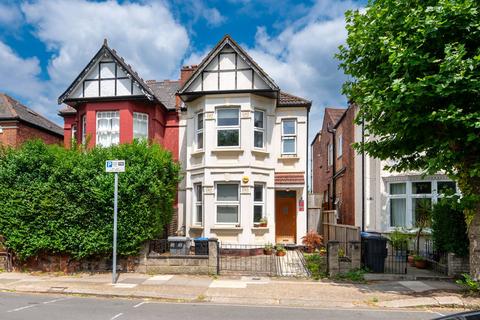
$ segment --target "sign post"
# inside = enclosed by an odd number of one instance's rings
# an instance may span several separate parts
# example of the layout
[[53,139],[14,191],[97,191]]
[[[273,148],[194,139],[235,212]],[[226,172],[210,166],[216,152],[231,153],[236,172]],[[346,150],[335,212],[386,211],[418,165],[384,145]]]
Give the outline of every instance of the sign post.
[[113,252],[112,261],[113,259],[112,266],[112,283],[115,284],[117,279],[116,273],[117,259],[117,221],[118,199],[118,172],[125,172],[125,160],[106,160],[106,173],[115,173],[114,190],[114,215],[113,238]]

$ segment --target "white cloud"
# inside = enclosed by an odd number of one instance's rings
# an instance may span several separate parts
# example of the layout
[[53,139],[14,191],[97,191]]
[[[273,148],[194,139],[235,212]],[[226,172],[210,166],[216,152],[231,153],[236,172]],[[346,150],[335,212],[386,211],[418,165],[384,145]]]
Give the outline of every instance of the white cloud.
[[175,20],[166,6],[160,2],[138,4],[128,2],[120,5],[117,1],[93,2],[82,0],[40,0],[32,2],[24,3],[22,9],[28,23],[34,26],[35,34],[47,47],[53,54],[48,66],[48,71],[52,84],[57,90],[55,96],[60,95],[62,91],[77,75],[94,55],[100,47],[104,38],[108,38],[109,45],[117,51],[145,79],[166,79],[177,75],[180,62],[189,45],[189,40],[186,30]]
[[23,18],[21,12],[17,6],[13,4],[4,3],[0,3],[0,25],[1,25],[7,28],[15,28],[19,26],[22,22]]

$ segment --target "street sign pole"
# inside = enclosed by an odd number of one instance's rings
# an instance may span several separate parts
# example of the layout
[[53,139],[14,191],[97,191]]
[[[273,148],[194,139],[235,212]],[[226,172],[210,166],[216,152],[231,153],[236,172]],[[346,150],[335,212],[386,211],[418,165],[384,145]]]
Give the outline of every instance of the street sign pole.
[[117,221],[118,199],[118,172],[125,172],[125,160],[107,160],[105,164],[105,169],[107,173],[115,173],[114,188],[114,209],[113,242],[112,267],[112,284],[115,284],[117,280]]
[[118,189],[118,172],[115,172],[114,193],[114,220],[113,241],[113,255],[112,272],[113,270],[112,277],[112,283],[115,284],[116,282],[117,252],[117,217]]

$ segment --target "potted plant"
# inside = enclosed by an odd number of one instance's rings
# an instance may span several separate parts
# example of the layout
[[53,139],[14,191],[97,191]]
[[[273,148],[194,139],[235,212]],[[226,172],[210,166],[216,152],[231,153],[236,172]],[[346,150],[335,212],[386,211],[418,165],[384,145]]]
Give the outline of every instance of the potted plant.
[[410,266],[414,267],[415,266],[415,262],[414,259],[415,255],[412,253],[411,252],[408,256],[407,260]]
[[407,250],[409,235],[405,233],[398,229],[396,229],[390,234],[389,239],[392,247],[395,253],[395,256],[397,260],[401,260],[405,259],[405,255]]
[[320,248],[319,252],[320,256],[325,256],[327,253],[327,249],[325,247],[321,247],[323,248]]
[[271,243],[267,243],[266,245],[265,243],[264,249],[263,251],[265,255],[271,255],[273,252],[273,245]]
[[267,227],[267,218],[264,217],[260,219],[259,222],[259,226],[262,227]]
[[285,256],[286,254],[286,250],[284,246],[282,245],[277,245],[275,248],[276,252],[276,256]]
[[421,269],[425,269],[426,267],[426,262],[427,262],[425,258],[421,256],[417,255],[415,255],[414,260],[415,263],[415,267]]
[[302,242],[305,246],[305,251],[308,253],[312,253],[323,244],[323,238],[316,232],[312,230],[313,231],[309,231],[306,235],[302,237]]

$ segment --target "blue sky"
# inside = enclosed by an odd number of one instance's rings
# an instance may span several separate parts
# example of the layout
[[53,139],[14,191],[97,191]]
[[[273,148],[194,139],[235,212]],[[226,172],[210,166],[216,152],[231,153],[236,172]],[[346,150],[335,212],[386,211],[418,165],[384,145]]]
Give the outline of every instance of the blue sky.
[[346,98],[341,95],[341,85],[345,78],[333,56],[346,37],[344,12],[349,9],[359,9],[366,1],[340,0],[295,1],[285,0],[157,0],[128,1],[44,0],[14,1],[0,0],[0,92],[6,92],[60,124],[63,120],[57,116],[58,107],[56,99],[74,79],[102,44],[103,38],[108,38],[110,46],[116,49],[144,79],[177,79],[181,65],[199,63],[203,56],[227,33],[240,43],[280,86],[282,90],[313,100],[310,137],[320,129],[324,108],[328,106],[346,107]]

